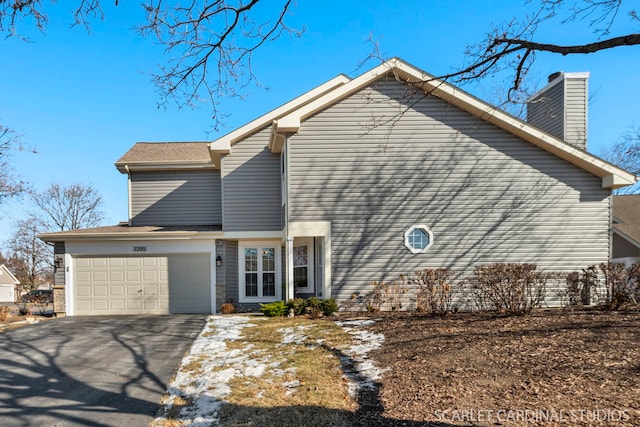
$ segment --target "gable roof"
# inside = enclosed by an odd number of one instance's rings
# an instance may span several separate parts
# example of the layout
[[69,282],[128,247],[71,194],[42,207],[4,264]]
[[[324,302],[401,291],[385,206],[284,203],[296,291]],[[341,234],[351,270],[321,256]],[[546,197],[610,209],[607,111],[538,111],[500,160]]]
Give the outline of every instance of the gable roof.
[[20,283],[20,282],[3,263],[1,266],[0,264],[0,284],[12,284],[16,285]]
[[640,194],[635,195],[626,195],[614,196],[612,205],[613,217],[614,221],[612,225],[613,231],[640,248]]
[[[286,104],[280,109],[289,110],[281,114],[267,114],[260,119],[272,118],[273,122],[269,148],[276,153],[280,152],[287,134],[296,133],[305,119],[382,78],[389,75],[423,89],[427,93],[438,97],[448,102],[561,158],[601,178],[603,187],[614,189],[634,184],[637,180],[635,176],[585,151],[575,147],[475,97],[452,85],[441,80],[397,58],[394,58],[355,78],[336,86],[322,95],[314,97],[307,102],[298,104],[292,103]],[[229,152],[232,145],[244,137],[264,127],[266,120],[257,120],[210,144],[212,151],[217,147],[223,147],[225,151],[219,153],[224,154]]]
[[307,104],[332,91],[350,81],[350,78],[342,74],[337,76],[325,83],[315,88],[271,111],[244,125],[214,141],[210,143],[211,153],[211,157],[216,168],[220,168],[221,156],[230,152],[231,146],[244,138],[273,123],[273,121]]
[[205,142],[168,142],[160,143],[138,142],[118,160],[114,163],[121,173],[125,173],[131,169],[156,169],[169,167],[172,168],[188,168],[211,167],[212,163],[209,151],[209,143]]

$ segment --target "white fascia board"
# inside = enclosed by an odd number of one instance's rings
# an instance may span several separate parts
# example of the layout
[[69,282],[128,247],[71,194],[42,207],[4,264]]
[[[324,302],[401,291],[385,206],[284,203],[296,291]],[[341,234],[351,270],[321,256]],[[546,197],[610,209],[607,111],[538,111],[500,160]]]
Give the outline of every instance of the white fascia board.
[[628,174],[633,178],[629,179],[626,179],[622,176],[613,174],[602,178],[602,188],[609,188],[614,189],[621,188],[627,186],[636,184],[637,178],[632,174]]
[[222,156],[230,153],[231,149],[230,141],[226,139],[219,139],[209,144],[210,154],[214,167],[219,170],[221,169],[221,160]]
[[212,148],[216,145],[223,144],[231,146],[243,138],[270,124],[275,120],[295,109],[321,96],[350,81],[347,76],[341,74],[296,98],[267,113],[211,143]]
[[184,161],[180,162],[135,162],[123,164],[116,164],[117,169],[122,173],[128,173],[132,171],[149,171],[158,170],[181,169],[192,169],[196,170],[201,169],[213,169],[214,165],[210,162],[198,161]]

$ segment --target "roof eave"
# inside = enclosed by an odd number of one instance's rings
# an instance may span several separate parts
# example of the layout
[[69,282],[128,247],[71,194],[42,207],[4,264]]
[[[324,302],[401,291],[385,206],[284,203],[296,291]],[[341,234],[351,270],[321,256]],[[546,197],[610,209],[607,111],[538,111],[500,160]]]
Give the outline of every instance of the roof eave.
[[67,233],[63,232],[51,233],[43,233],[36,236],[43,241],[53,243],[57,242],[76,241],[107,240],[138,240],[142,239],[149,240],[179,240],[201,238],[214,238],[223,236],[223,231],[149,231],[145,232],[113,232],[91,233]]
[[129,162],[115,162],[116,169],[123,174],[126,174],[131,171],[148,171],[174,169],[208,169],[215,168],[214,162],[210,161],[194,160],[196,161],[151,161]]

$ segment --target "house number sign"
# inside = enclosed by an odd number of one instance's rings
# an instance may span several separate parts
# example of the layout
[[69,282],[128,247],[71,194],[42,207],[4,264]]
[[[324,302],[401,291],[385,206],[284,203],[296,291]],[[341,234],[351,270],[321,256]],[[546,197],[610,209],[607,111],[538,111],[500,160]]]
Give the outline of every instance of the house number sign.
[[145,252],[147,251],[147,247],[145,246],[134,246],[133,249],[134,252]]

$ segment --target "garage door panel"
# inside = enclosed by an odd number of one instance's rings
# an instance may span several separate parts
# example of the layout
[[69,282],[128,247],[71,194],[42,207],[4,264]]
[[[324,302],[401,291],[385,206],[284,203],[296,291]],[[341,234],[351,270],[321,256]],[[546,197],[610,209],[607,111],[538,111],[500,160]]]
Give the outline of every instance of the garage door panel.
[[158,281],[158,275],[156,271],[148,270],[150,271],[143,271],[142,274],[142,281],[147,282],[154,282]]
[[93,288],[93,296],[98,297],[105,297],[109,296],[109,293],[108,286],[104,286],[96,285]]
[[138,296],[141,294],[140,289],[140,285],[127,285],[126,288],[126,295],[129,296]]
[[98,299],[94,299],[93,302],[93,309],[96,311],[107,312],[109,307],[108,300]]
[[76,274],[76,278],[78,283],[89,283],[91,280],[91,272],[89,271],[81,271],[77,270]]
[[124,272],[119,270],[113,270],[109,271],[109,281],[112,283],[116,282],[120,282],[120,283],[124,282]]
[[108,258],[108,264],[110,268],[121,268],[125,266],[124,259],[120,257],[110,257],[112,258]]
[[109,290],[110,296],[115,297],[124,297],[125,293],[124,290],[124,285],[111,284],[113,285],[109,286]]
[[94,283],[102,282],[103,283],[107,283],[107,279],[108,273],[107,271],[95,271],[91,274],[93,275],[92,279]]
[[78,296],[83,297],[91,297],[92,295],[92,286],[80,285],[76,287],[77,291],[76,292]]
[[91,267],[96,268],[103,268],[108,266],[108,260],[105,258],[94,258],[91,264]]
[[141,278],[141,271],[134,270],[134,271],[129,270],[125,272],[125,278],[126,282],[130,283],[131,282],[136,282],[134,283],[140,282]]
[[125,301],[122,299],[111,299],[110,302],[110,308],[112,312],[125,312]]

